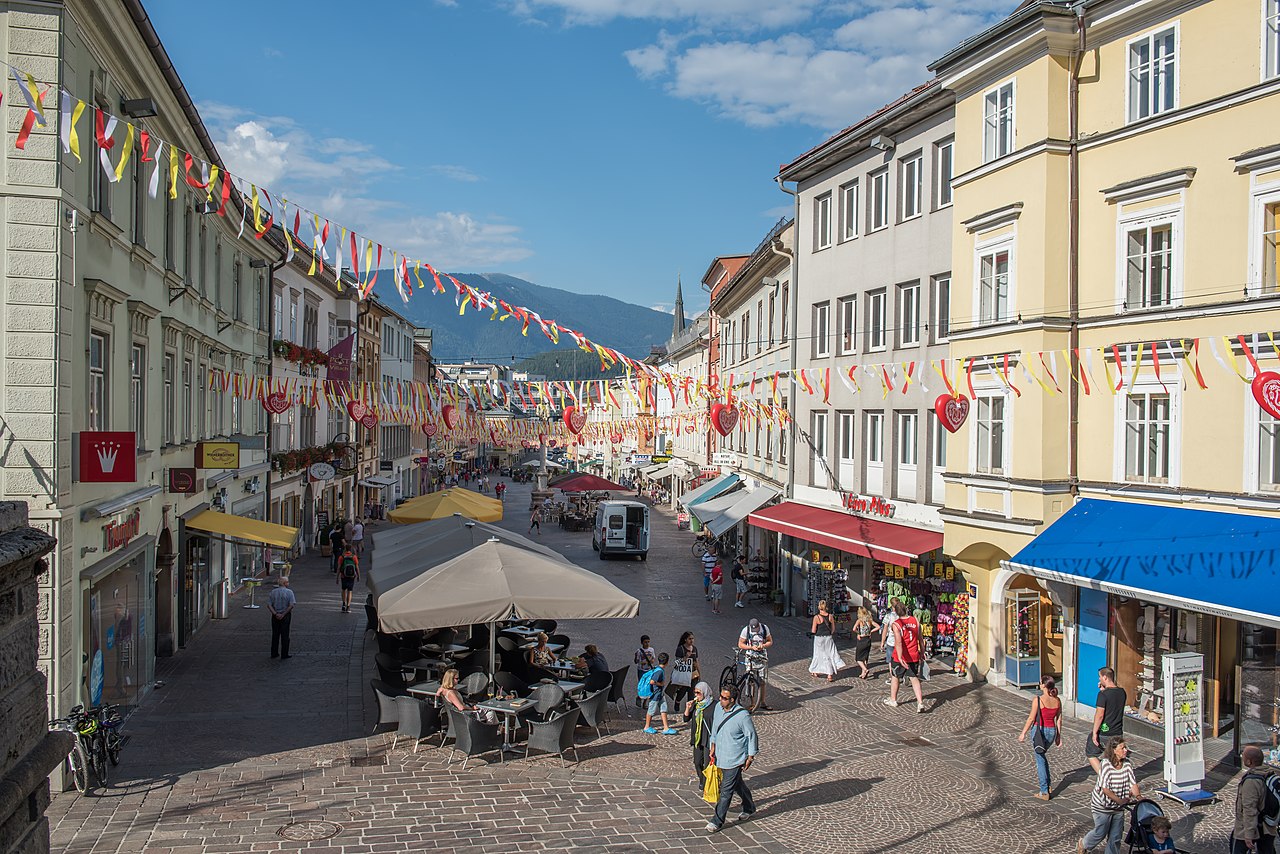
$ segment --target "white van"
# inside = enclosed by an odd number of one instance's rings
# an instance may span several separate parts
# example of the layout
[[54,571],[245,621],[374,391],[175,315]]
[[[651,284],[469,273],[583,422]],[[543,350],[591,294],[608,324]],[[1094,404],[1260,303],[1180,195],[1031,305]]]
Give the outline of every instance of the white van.
[[650,508],[644,503],[633,501],[603,501],[598,506],[593,533],[593,546],[602,560],[611,554],[638,555],[641,561],[647,560],[650,534]]

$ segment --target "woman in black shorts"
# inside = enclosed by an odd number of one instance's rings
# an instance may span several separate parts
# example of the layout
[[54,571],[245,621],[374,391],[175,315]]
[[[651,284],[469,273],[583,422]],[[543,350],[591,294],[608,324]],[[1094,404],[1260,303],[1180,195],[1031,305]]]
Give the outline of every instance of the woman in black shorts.
[[867,679],[870,675],[868,664],[871,648],[871,635],[880,630],[879,625],[873,620],[869,611],[864,607],[859,606],[858,611],[858,618],[853,627],[852,632],[855,639],[855,660],[861,671],[858,678]]

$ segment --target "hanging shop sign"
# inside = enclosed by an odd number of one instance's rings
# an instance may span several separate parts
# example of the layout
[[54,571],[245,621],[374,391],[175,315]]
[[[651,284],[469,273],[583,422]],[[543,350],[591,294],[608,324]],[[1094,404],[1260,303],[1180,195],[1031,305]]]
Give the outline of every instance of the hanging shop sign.
[[129,431],[87,431],[78,433],[79,481],[90,483],[136,483],[136,462],[137,456],[136,433]]
[[240,467],[240,445],[236,442],[198,442],[196,448],[196,467],[203,469],[236,469]]
[[897,510],[895,505],[878,496],[863,496],[852,493],[842,493],[842,503],[847,512],[882,516],[886,518],[892,518]]
[[103,527],[104,541],[104,553],[113,551],[126,545],[140,533],[141,517],[140,508],[135,508],[133,512],[122,521],[110,523]]
[[739,458],[737,454],[733,452],[717,452],[712,455],[712,462],[714,466],[731,467],[737,467],[739,464]]
[[328,481],[333,479],[336,475],[336,470],[331,464],[323,462],[312,463],[308,470],[312,479],[320,481]]
[[379,460],[379,470],[382,471],[388,471],[386,472],[394,471],[394,462],[389,460]]
[[198,480],[198,473],[196,468],[168,468],[167,492],[171,493],[192,495],[197,492]]

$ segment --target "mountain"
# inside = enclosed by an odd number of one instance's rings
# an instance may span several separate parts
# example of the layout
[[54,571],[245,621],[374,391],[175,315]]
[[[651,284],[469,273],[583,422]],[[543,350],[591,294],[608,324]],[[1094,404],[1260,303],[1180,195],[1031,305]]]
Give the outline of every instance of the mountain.
[[513,367],[518,371],[526,371],[532,375],[544,375],[547,380],[574,381],[607,379],[625,374],[625,369],[616,364],[606,371],[601,371],[599,356],[577,349],[572,350],[552,350],[520,361]]
[[[574,293],[501,274],[454,274],[459,281],[490,293],[508,303],[533,309],[541,316],[581,332],[594,341],[616,349],[636,359],[648,356],[651,345],[666,343],[672,328],[672,315],[600,295]],[[520,323],[514,317],[502,322],[490,319],[491,311],[478,312],[469,307],[461,317],[454,300],[454,288],[446,283],[448,294],[434,294],[429,277],[423,272],[425,288],[415,288],[407,305],[397,293],[389,270],[382,270],[374,291],[381,300],[417,325],[433,329],[433,350],[438,360],[453,361],[468,358],[491,361],[534,356],[552,349],[576,349],[571,337],[562,333],[558,347],[550,342],[533,322],[526,337],[520,334]]]

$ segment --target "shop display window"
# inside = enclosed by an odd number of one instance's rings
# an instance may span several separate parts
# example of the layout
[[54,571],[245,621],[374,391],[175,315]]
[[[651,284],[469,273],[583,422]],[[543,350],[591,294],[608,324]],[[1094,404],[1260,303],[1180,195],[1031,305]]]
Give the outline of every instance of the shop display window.
[[1019,687],[1028,687],[1038,685],[1041,677],[1042,629],[1041,596],[1040,590],[1011,590],[1006,595],[1006,678],[1010,683]]
[[[871,563],[870,590],[875,591],[874,599],[865,603],[878,621],[883,622],[891,599],[897,598],[907,604],[908,609],[921,625],[925,656],[932,657],[959,656],[959,647],[967,647],[967,636],[960,631],[967,628],[967,614],[957,615],[957,604],[964,582],[951,563],[943,559],[939,552],[930,552],[905,566],[875,562]],[[949,668],[954,662],[942,661]]]
[[90,705],[107,703],[129,706],[137,705],[140,688],[151,680],[155,657],[146,616],[152,612],[152,589],[147,580],[145,555],[138,555],[94,583],[88,593],[85,690]]
[[1110,608],[1111,660],[1119,687],[1125,689],[1128,700],[1127,714],[1155,725],[1163,725],[1166,712],[1166,700],[1161,678],[1165,656],[1173,653],[1190,652],[1201,653],[1204,662],[1206,684],[1203,720],[1212,735],[1220,730],[1219,716],[1227,710],[1222,708],[1223,688],[1216,678],[1216,619],[1207,615],[1139,600],[1112,596]]
[[1254,745],[1264,750],[1270,763],[1280,765],[1280,629],[1246,624],[1241,626],[1239,659],[1240,663],[1239,746]]

